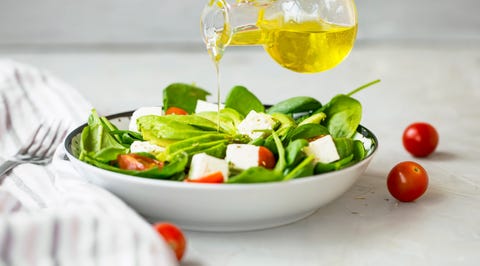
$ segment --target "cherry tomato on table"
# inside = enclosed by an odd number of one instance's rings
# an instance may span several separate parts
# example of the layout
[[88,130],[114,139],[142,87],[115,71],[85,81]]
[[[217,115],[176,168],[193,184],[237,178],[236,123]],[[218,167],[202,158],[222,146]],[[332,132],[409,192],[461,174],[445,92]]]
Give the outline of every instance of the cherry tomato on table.
[[404,130],[402,138],[405,149],[411,154],[416,157],[425,157],[429,155],[434,152],[438,144],[439,140],[439,136],[435,128],[430,124],[423,122],[418,122],[410,125]]
[[165,222],[158,222],[153,225],[153,227],[157,232],[167,243],[171,247],[175,254],[178,261],[182,259],[186,249],[186,239],[183,233],[180,228],[179,228],[173,224]]
[[391,195],[400,201],[407,202],[413,201],[417,199],[424,194],[427,189],[428,185],[428,175],[425,169],[419,164],[415,162],[409,161],[405,161],[399,163],[391,169],[388,175],[387,180],[387,187]]

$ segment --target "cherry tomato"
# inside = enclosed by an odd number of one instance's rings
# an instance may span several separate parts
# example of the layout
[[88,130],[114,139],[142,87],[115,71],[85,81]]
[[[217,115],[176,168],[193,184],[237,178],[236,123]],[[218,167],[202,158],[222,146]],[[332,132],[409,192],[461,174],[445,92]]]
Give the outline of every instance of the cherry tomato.
[[400,201],[407,202],[413,201],[423,195],[427,189],[428,185],[428,175],[426,171],[422,166],[415,162],[409,161],[405,161],[399,163],[391,169],[388,175],[387,182],[387,186],[390,193],[394,197]]
[[170,107],[166,110],[165,114],[168,115],[173,115],[171,114],[180,115],[188,115],[188,112],[185,110],[181,108],[177,107]]
[[154,167],[157,167],[162,168],[164,164],[160,161],[145,156],[138,154],[132,153],[130,154],[122,154],[117,156],[117,163],[118,161],[119,168],[127,170],[134,170],[141,171],[150,169]]
[[439,136],[435,128],[431,125],[427,123],[421,122],[410,124],[404,131],[402,139],[405,149],[415,157],[425,157],[433,153],[437,146],[439,140]]
[[200,183],[223,183],[224,181],[223,173],[221,171],[217,171],[202,177],[198,179],[185,179],[185,182]]
[[183,233],[180,228],[171,223],[163,222],[159,222],[152,225],[157,232],[167,243],[171,247],[175,254],[178,261],[182,259],[186,249],[186,239]]
[[258,155],[259,160],[258,165],[268,169],[273,169],[275,166],[276,161],[274,156],[272,152],[267,148],[262,146],[259,146],[259,150]]

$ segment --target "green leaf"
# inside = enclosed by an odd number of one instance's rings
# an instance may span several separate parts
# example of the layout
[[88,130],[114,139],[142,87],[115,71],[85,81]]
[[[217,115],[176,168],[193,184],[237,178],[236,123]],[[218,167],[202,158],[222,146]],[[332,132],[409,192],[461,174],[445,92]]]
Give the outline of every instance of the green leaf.
[[359,101],[349,96],[340,94],[336,96],[328,103],[323,111],[327,116],[326,120],[324,122],[326,126],[332,137],[336,138],[345,137],[349,138],[353,136],[356,132],[357,127],[360,123],[362,115],[362,107]]
[[297,178],[308,176],[310,176],[314,174],[314,170],[315,166],[313,162],[314,160],[314,156],[308,156],[291,171],[285,175],[284,180],[283,178],[284,181],[292,179]]
[[320,124],[326,117],[326,116],[323,112],[319,112],[319,113],[312,114],[312,115],[302,120],[299,124],[300,126],[306,124],[311,124],[309,123],[316,124]]
[[110,131],[110,135],[111,134],[117,137],[115,138],[120,141],[120,143],[124,145],[125,146],[129,147],[133,142],[137,140],[139,141],[143,141],[143,138],[141,134],[137,132],[126,130],[119,130],[118,129]]
[[307,146],[309,145],[308,141],[304,139],[296,139],[298,140],[291,141],[286,148],[286,159],[287,167],[291,167],[296,165],[306,156],[302,149]]
[[174,83],[166,87],[163,91],[163,105],[164,111],[171,107],[177,107],[182,109],[186,111],[190,114],[194,113],[196,106],[198,100],[206,100],[206,98],[210,93],[200,88],[193,85],[181,83]]
[[196,147],[204,143],[209,143],[219,141],[225,141],[227,140],[227,136],[226,134],[218,133],[209,133],[211,134],[206,134],[195,137],[185,139],[174,143],[167,146],[166,150],[167,154],[173,154],[183,150],[188,149],[192,147]]
[[[199,136],[210,133],[216,130],[216,125],[212,122],[203,118],[201,122],[197,119],[188,120],[184,117],[179,119],[180,116],[173,115],[165,116],[148,115],[137,118],[137,125],[145,140],[149,140],[155,143],[161,143],[163,139],[178,140]],[[209,131],[204,130],[208,127]]]
[[258,98],[246,88],[242,86],[234,86],[230,91],[226,98],[225,107],[231,108],[237,111],[245,117],[251,110],[258,112],[264,112],[265,110],[264,106]]
[[276,133],[277,132],[272,132],[271,136],[273,137],[276,147],[278,154],[278,158],[275,166],[273,170],[281,175],[285,169],[286,167],[285,149],[282,142]]
[[92,157],[101,162],[108,162],[116,159],[119,154],[127,153],[129,149],[120,144],[114,136],[110,134],[110,130],[98,115],[96,111],[92,110],[88,120],[88,124],[82,131],[80,142],[80,153],[79,157],[81,161],[84,156]]
[[312,112],[318,109],[322,106],[321,103],[314,98],[306,96],[299,96],[297,97],[293,97],[286,100],[280,102],[274,105],[267,110],[267,113],[271,114],[276,113],[291,114],[307,112]]
[[363,90],[364,89],[373,85],[380,82],[380,79],[378,79],[363,85],[355,89],[348,93],[347,92],[347,96],[351,96]]
[[283,174],[276,171],[269,170],[265,168],[261,167],[254,167],[247,169],[239,174],[229,178],[227,183],[253,183],[272,182],[279,181],[283,179]]
[[353,150],[354,160],[356,161],[360,161],[364,159],[367,153],[367,152],[365,149],[363,142],[359,140],[354,140],[353,143]]
[[216,126],[219,121],[220,128],[222,132],[227,132],[232,135],[237,133],[237,128],[238,124],[242,121],[244,117],[239,113],[235,110],[230,108],[225,108],[221,110],[220,109],[220,113],[216,112],[203,112],[197,113],[194,115],[202,117],[211,121],[216,124]]
[[349,156],[331,163],[326,163],[328,164],[318,162],[315,166],[314,173],[317,174],[338,170],[348,165],[353,159],[353,153]]
[[125,170],[98,160],[95,158],[88,156],[84,157],[83,161],[104,169],[112,171],[119,173],[141,177],[157,179],[170,179],[172,178],[179,179],[179,173],[180,175],[184,172],[188,162],[188,155],[180,153],[170,162],[166,163],[164,167],[160,169],[156,167],[146,170],[142,171],[132,170]]
[[341,159],[349,156],[353,154],[353,146],[354,142],[352,139],[348,138],[334,138],[333,140],[335,144],[337,151]]
[[286,128],[290,128],[296,126],[295,120],[289,115],[280,113],[275,113],[271,114],[272,118],[279,122],[280,123],[277,129],[277,133],[282,130]]
[[330,134],[327,128],[326,127],[319,124],[313,124],[310,123],[299,126],[290,132],[288,138],[292,141],[298,139],[309,139],[314,138],[316,137]]

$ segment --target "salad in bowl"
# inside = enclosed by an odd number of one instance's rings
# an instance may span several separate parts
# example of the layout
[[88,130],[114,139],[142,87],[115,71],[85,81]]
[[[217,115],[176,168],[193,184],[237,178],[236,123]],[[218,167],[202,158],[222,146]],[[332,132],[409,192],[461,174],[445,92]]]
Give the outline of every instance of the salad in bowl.
[[306,96],[289,98],[266,108],[257,97],[243,86],[237,86],[231,89],[223,106],[206,102],[207,91],[192,85],[176,83],[165,88],[163,107],[142,107],[133,112],[128,129],[120,130],[104,117],[99,117],[94,109],[88,120],[88,126],[84,127],[76,154],[80,160],[104,169],[134,176],[156,179],[202,183],[247,183],[278,182],[320,174],[345,168],[362,160],[372,151],[375,141],[357,132],[361,121],[362,109],[360,102],[352,97],[353,93],[337,95],[324,105],[314,98]]
[[103,187],[117,195],[141,214],[152,221],[165,220],[174,222],[186,229],[214,231],[234,231],[266,228],[293,222],[311,214],[349,189],[366,168],[377,148],[378,142],[373,133],[361,125],[362,107],[359,101],[353,98],[353,94],[377,82],[373,81],[347,94],[339,94],[324,104],[312,97],[304,96],[292,97],[272,105],[265,105],[250,91],[242,86],[232,87],[223,104],[210,103],[206,101],[208,92],[194,85],[175,83],[165,87],[162,107],[142,107],[130,112],[104,117],[92,110],[87,122],[68,134],[65,144],[67,155],[81,175],[91,182]]

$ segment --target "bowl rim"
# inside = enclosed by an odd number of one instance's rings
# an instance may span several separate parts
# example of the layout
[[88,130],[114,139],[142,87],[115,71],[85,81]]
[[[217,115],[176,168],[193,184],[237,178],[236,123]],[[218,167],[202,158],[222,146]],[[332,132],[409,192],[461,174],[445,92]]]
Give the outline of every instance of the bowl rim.
[[[376,136],[373,132],[362,125],[358,125],[357,132],[366,137],[373,139],[373,146],[371,152],[364,158],[360,161],[352,165],[346,167],[342,169],[330,172],[279,182],[250,183],[240,184],[225,184],[221,185],[217,184],[181,182],[168,180],[149,178],[129,175],[103,169],[87,163],[78,159],[72,152],[71,146],[73,138],[82,132],[83,128],[87,126],[87,123],[85,122],[69,132],[64,140],[63,147],[67,156],[71,161],[73,160],[94,172],[98,172],[100,177],[103,174],[108,173],[109,178],[119,179],[131,183],[138,183],[155,186],[178,187],[193,189],[236,190],[240,189],[255,188],[259,189],[264,188],[270,188],[273,186],[279,187],[293,185],[298,185],[315,181],[319,179],[325,179],[335,177],[343,172],[359,167],[370,160],[378,150],[378,140]],[[126,111],[104,116],[109,120],[120,118],[130,118],[133,112],[134,111]]]

